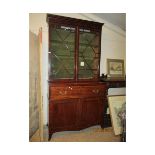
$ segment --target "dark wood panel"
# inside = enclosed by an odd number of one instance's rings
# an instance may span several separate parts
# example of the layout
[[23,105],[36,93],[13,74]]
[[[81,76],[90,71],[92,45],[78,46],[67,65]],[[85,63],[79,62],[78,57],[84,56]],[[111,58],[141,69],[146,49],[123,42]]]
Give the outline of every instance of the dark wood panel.
[[100,78],[101,81],[107,85],[107,88],[113,88],[126,87],[126,80],[124,79],[116,79],[118,78],[114,79],[108,79]]
[[55,100],[67,98],[78,98],[80,94],[80,87],[78,86],[74,86],[70,85],[70,86],[51,87],[50,88],[49,95],[50,93],[50,100]]
[[95,98],[89,98],[81,99],[81,104],[82,110],[81,108],[82,113],[81,111],[81,116],[79,124],[82,124],[88,126],[99,124],[101,124],[103,116],[103,108],[104,110],[103,99],[98,97],[97,97]]
[[48,14],[47,17],[47,21],[49,25],[58,25],[71,26],[75,26],[73,27],[77,26],[81,28],[90,29],[93,31],[97,32],[101,32],[101,31],[103,24],[103,23],[96,22],[84,20],[78,19],[67,17],[61,16],[50,14]]
[[90,97],[103,96],[104,96],[105,92],[106,94],[106,90],[104,86],[105,85],[101,85],[99,86],[88,86],[82,87],[80,88],[80,92],[81,94],[80,95],[84,97],[88,97],[86,96]]
[[[103,126],[103,117],[104,105],[106,90],[106,85],[104,84],[92,84],[88,85],[88,83],[83,83],[79,85],[73,83],[73,85],[69,84],[70,85],[67,84],[62,87],[62,84],[55,85],[50,85],[50,89],[49,87],[50,92],[49,117],[49,133],[51,136],[53,132],[69,130],[77,130],[92,126],[93,125],[98,125],[96,124]],[[60,94],[59,91],[66,91],[66,94]],[[75,93],[72,93],[72,89],[73,91]]]
[[74,126],[76,122],[77,117],[76,116],[78,103],[78,99],[70,99],[66,100],[62,100],[50,102],[49,107],[49,121],[50,119],[49,125],[53,128],[62,128],[70,126]]
[[101,85],[95,86],[97,85],[87,86],[75,86],[70,85],[68,86],[64,86],[50,87],[49,94],[50,98],[48,99],[53,100],[55,100],[67,98],[79,98],[79,96],[82,98],[87,97],[104,96],[105,93],[106,95],[106,87],[105,85]]

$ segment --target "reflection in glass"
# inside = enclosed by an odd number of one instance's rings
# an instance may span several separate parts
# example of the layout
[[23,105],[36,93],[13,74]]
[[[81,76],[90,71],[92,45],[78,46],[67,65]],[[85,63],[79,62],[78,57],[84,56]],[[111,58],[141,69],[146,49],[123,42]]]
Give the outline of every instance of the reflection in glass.
[[81,79],[90,79],[97,78],[98,74],[99,56],[99,35],[98,33],[94,33],[87,30],[84,30],[80,29],[79,44],[79,69],[78,78]]
[[49,46],[50,46],[50,55],[49,53],[50,61],[52,62],[50,67],[50,71],[49,73],[51,78],[54,79],[73,79],[74,77],[74,59],[75,41],[75,28],[66,27],[60,26],[62,27],[56,27],[52,28],[51,33],[49,34],[51,34],[50,38],[51,38]]

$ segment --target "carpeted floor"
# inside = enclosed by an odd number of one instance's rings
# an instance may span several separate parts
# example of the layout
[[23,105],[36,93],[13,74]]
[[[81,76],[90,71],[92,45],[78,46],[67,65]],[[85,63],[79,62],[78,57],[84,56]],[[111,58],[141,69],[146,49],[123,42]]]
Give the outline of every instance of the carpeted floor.
[[[57,132],[53,134],[51,139],[50,142],[120,142],[120,136],[116,136],[114,135],[112,127],[107,128],[103,129],[99,126],[94,126],[92,127],[78,131],[69,131]],[[30,140],[30,142],[39,142],[39,131],[37,131],[32,137]],[[48,142],[48,130],[46,126],[44,129],[44,142]]]
[[93,126],[95,127],[91,127],[83,130],[77,131],[72,131],[60,132],[54,133],[50,141],[51,142],[119,142],[120,140],[120,136],[116,136],[114,135],[112,127],[103,129],[99,126]]

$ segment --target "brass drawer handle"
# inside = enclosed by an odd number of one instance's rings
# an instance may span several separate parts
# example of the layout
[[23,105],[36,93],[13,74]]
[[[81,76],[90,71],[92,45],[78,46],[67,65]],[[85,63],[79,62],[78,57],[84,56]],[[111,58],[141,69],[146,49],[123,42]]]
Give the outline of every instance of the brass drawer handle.
[[97,94],[99,93],[99,90],[97,89],[95,89],[91,91],[94,93]]
[[68,94],[67,93],[67,91],[59,91],[59,94],[64,95]]
[[68,88],[71,90],[72,90],[72,87],[69,86]]

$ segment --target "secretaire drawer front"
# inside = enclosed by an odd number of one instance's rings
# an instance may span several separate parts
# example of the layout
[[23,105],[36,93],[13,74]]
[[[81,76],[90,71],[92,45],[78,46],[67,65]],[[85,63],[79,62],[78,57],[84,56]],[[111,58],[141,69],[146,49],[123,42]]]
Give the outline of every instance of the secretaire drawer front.
[[49,98],[52,99],[57,99],[72,98],[79,98],[79,87],[77,86],[68,86],[64,87],[50,87],[49,94]]
[[79,98],[98,96],[105,96],[106,92],[106,88],[105,85],[95,85],[87,86],[89,85],[85,86],[83,85],[79,86],[75,86],[69,85],[71,86],[59,86],[55,87],[57,86],[52,87],[52,85],[49,89],[49,99],[51,100],[55,100],[71,98]]
[[102,96],[103,95],[104,96],[106,92],[106,89],[103,87],[89,86],[85,87],[81,87],[80,89],[80,92],[82,96]]

